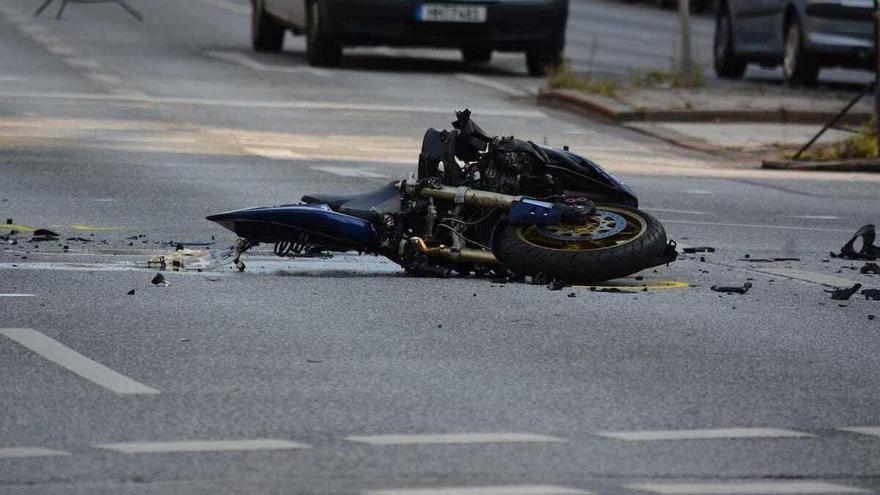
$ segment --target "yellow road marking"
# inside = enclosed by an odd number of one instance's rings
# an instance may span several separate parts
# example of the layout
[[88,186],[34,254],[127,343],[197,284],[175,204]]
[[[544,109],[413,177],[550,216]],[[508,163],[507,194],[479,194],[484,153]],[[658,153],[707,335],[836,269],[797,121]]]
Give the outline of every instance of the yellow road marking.
[[7,230],[14,230],[28,232],[32,232],[38,229],[31,227],[22,225],[12,224],[0,224],[0,228]]
[[605,289],[616,289],[625,292],[641,292],[647,289],[648,291],[655,290],[673,289],[680,288],[685,288],[690,286],[688,282],[669,280],[664,280],[650,283],[640,284],[627,284],[605,285],[576,285],[571,287],[594,289],[598,291]]
[[73,224],[69,226],[75,230],[86,231],[121,231],[126,230],[126,227],[117,227],[105,226],[86,224]]

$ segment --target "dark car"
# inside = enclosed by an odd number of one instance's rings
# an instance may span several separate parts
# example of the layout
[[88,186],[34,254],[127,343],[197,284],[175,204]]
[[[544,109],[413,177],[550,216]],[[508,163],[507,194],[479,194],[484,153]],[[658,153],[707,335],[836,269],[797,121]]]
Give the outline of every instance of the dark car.
[[460,49],[467,63],[488,63],[493,51],[525,51],[529,74],[544,75],[547,70],[559,64],[564,44],[569,0],[444,0],[433,2],[414,0],[253,0],[252,37],[254,50],[276,52],[282,49],[285,31],[306,35],[308,63],[319,66],[337,66],[341,60],[343,47],[376,45],[449,47]]
[[724,78],[741,78],[748,63],[757,63],[768,68],[782,64],[784,80],[791,85],[814,85],[821,68],[834,66],[856,68],[872,68],[874,59],[873,0],[722,0],[717,8],[714,50],[714,63],[716,74]]

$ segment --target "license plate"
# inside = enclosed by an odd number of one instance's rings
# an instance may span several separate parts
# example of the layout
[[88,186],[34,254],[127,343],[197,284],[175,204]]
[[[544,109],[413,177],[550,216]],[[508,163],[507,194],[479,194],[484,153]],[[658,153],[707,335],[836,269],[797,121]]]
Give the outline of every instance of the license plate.
[[417,20],[425,22],[441,22],[464,23],[485,23],[487,16],[487,10],[486,6],[474,5],[433,4],[422,4],[417,12]]

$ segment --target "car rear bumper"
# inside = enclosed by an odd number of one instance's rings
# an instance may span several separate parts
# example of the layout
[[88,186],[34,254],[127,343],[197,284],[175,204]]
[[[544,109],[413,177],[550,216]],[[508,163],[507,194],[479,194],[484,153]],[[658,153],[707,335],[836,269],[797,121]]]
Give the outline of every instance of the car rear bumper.
[[[486,23],[421,22],[416,20],[416,11],[421,2],[413,0],[382,1],[368,0],[326,0],[322,3],[326,9],[325,15],[333,36],[347,46],[372,45],[459,47],[472,46],[487,47],[497,50],[523,50],[540,43],[562,43],[568,11],[568,0],[516,0],[508,2],[478,3],[487,7]],[[460,1],[449,0],[441,3],[465,3]]]

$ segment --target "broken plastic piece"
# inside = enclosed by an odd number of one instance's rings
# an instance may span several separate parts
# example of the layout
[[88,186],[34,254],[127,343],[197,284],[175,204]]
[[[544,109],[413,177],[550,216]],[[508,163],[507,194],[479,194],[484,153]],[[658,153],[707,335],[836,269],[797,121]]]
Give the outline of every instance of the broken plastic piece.
[[869,262],[860,268],[860,273],[865,274],[880,274],[880,266],[876,263]]
[[839,288],[832,290],[827,290],[824,292],[831,293],[831,300],[839,300],[844,301],[849,300],[851,296],[859,290],[863,286],[859,283],[857,283],[851,287],[847,288]]
[[861,292],[861,294],[866,297],[864,298],[867,300],[880,300],[880,289],[866,289]]
[[[840,254],[831,253],[832,257],[839,257],[849,259],[854,259],[875,260],[880,258],[880,246],[875,246],[874,243],[876,236],[875,226],[871,223],[860,228],[854,235],[841,249]],[[861,247],[857,252],[855,249],[855,244],[860,238],[862,242]]]
[[566,286],[565,282],[562,281],[554,278],[548,286],[548,289],[553,290],[561,290]]
[[752,288],[753,284],[750,282],[745,282],[742,287],[732,286],[719,286],[715,285],[711,286],[711,290],[717,292],[722,292],[730,294],[734,293],[739,294],[745,294]]
[[703,253],[715,253],[715,247],[701,246],[699,247],[687,247],[683,248],[683,252],[688,254]]
[[168,287],[170,284],[166,281],[164,277],[161,273],[158,273],[152,278],[151,283],[157,286],[161,286]]
[[230,247],[220,250],[202,251],[204,250],[180,249],[176,250],[171,253],[162,255],[153,255],[148,258],[148,266],[157,266],[161,271],[169,268],[173,270],[199,270],[201,271],[210,270],[232,262],[235,258],[237,253],[235,245]]
[[52,231],[45,229],[38,229],[33,232],[32,236],[31,241],[37,242],[46,241],[54,241],[59,239],[59,235]]
[[135,295],[135,289],[131,289],[131,290],[127,292],[127,295]]

